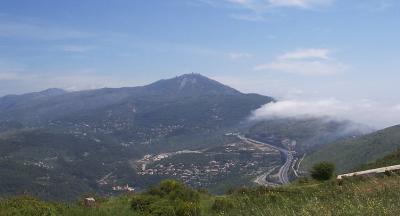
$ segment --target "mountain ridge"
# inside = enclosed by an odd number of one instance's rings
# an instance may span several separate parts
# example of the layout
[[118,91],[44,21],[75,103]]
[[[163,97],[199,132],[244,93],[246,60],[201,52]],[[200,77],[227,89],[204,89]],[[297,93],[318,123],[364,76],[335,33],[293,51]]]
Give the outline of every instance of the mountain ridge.
[[[111,88],[71,92],[47,96],[40,99],[22,100],[6,108],[0,109],[0,137],[0,179],[4,180],[0,185],[4,189],[1,194],[11,194],[20,193],[24,190],[41,197],[68,200],[78,195],[73,191],[85,192],[114,193],[110,187],[116,185],[133,184],[138,188],[144,188],[158,182],[163,176],[139,176],[134,162],[147,154],[156,154],[191,149],[195,150],[224,145],[233,140],[223,134],[232,130],[254,110],[273,100],[272,97],[253,94],[244,94],[227,86],[197,74],[189,74],[137,87]],[[67,182],[74,181],[73,186]]]
[[[16,120],[8,118],[5,115],[11,116],[18,116],[20,121],[25,117],[29,119],[29,115],[34,116],[51,116],[52,114],[57,116],[61,113],[71,112],[72,113],[84,110],[92,110],[109,106],[127,103],[134,103],[135,100],[150,100],[167,101],[185,97],[189,98],[211,96],[242,96],[246,95],[234,89],[199,74],[184,74],[184,75],[169,79],[160,80],[144,86],[116,88],[106,88],[91,90],[87,90],[72,92],[64,92],[56,94],[43,94],[46,92],[50,92],[50,90],[46,90],[42,92],[42,98],[32,98],[31,95],[37,93],[30,93],[18,96],[15,96],[13,103],[9,103],[5,100],[11,96],[0,97],[0,119],[7,120]],[[271,97],[256,95],[253,96],[265,97],[265,102],[275,100]],[[29,99],[24,99],[29,96]]]
[[310,154],[304,159],[301,167],[303,170],[307,170],[311,168],[312,164],[322,161],[328,161],[336,163],[338,173],[351,171],[361,165],[370,163],[376,160],[392,153],[400,147],[400,125],[396,125],[363,136],[338,142],[334,142],[330,144],[326,145]]

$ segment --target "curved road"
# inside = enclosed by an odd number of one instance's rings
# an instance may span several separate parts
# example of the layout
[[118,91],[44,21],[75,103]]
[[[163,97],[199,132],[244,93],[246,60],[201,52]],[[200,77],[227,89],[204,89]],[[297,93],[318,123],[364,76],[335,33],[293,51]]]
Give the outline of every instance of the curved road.
[[[293,159],[293,152],[290,151],[282,148],[278,147],[262,142],[247,138],[241,135],[237,134],[237,137],[242,140],[246,142],[254,143],[259,144],[265,145],[273,149],[277,150],[282,153],[285,157],[285,162],[281,167],[279,170],[278,174],[279,182],[282,184],[287,184],[289,183],[289,179],[288,175]],[[268,174],[264,176],[266,177]]]

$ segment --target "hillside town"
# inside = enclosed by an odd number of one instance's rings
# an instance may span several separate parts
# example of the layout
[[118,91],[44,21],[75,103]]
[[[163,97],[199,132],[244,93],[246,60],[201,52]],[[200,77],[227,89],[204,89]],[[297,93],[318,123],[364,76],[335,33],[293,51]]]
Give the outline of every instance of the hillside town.
[[199,188],[202,187],[207,187],[217,182],[239,173],[246,178],[252,178],[256,176],[279,163],[279,152],[260,145],[250,145],[246,143],[238,141],[238,142],[229,144],[211,149],[207,149],[202,151],[182,151],[170,153],[163,153],[156,155],[146,155],[140,160],[136,161],[139,175],[146,176],[157,176],[177,179],[188,185]]

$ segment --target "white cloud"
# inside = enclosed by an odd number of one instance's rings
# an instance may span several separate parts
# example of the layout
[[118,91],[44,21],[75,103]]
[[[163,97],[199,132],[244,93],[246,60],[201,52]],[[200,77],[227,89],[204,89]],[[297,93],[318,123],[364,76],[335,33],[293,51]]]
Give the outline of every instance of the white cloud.
[[253,69],[258,71],[263,70],[280,72],[297,74],[306,75],[329,75],[336,74],[342,72],[346,70],[347,66],[337,61],[329,56],[331,50],[325,49],[303,49],[285,53],[277,57],[274,61],[264,64],[256,65]]
[[302,49],[298,50],[286,53],[278,57],[278,58],[283,60],[292,59],[313,59],[311,58],[323,59],[328,60],[329,58],[330,50],[326,49]]
[[249,53],[235,52],[231,52],[233,53],[229,53],[228,56],[232,59],[234,60],[239,59],[252,58],[253,56],[253,55]]
[[329,98],[331,99],[311,100],[285,100],[267,104],[260,108],[254,111],[250,118],[253,120],[258,120],[274,118],[278,117],[291,118],[320,117],[329,117],[344,120],[351,120],[355,122],[360,123],[377,128],[382,128],[394,125],[400,124],[400,110],[398,105],[385,104],[369,100],[345,101]]
[[245,7],[246,8],[254,10],[264,10],[268,8],[275,7],[289,7],[307,9],[330,5],[333,1],[334,0],[224,0],[227,2]]
[[317,7],[325,6],[329,5],[334,1],[332,0],[269,0],[268,2],[272,5],[270,6],[279,7],[294,7],[298,8],[309,9]]
[[249,21],[261,21],[265,20],[265,14],[276,8],[290,8],[308,10],[318,9],[319,8],[328,6],[332,4],[335,0],[221,0],[197,0],[197,2],[205,3],[214,7],[222,6],[226,6],[235,9],[243,11],[239,13],[231,14],[230,17],[237,19]]
[[253,68],[256,70],[265,70],[276,71],[280,72],[297,74],[306,75],[330,75],[338,73],[345,70],[346,66],[340,63],[336,62],[312,61],[277,61],[269,63],[258,65]]

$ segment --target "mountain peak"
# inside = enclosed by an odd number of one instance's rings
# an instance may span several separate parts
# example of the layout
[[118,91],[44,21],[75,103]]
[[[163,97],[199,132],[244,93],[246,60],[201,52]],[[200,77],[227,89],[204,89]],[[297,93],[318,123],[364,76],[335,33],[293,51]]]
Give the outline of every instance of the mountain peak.
[[160,80],[145,87],[150,90],[155,91],[161,91],[169,93],[174,95],[185,96],[211,95],[225,95],[240,94],[240,92],[234,89],[200,74],[196,73],[192,73],[188,74],[185,74],[169,79]]

